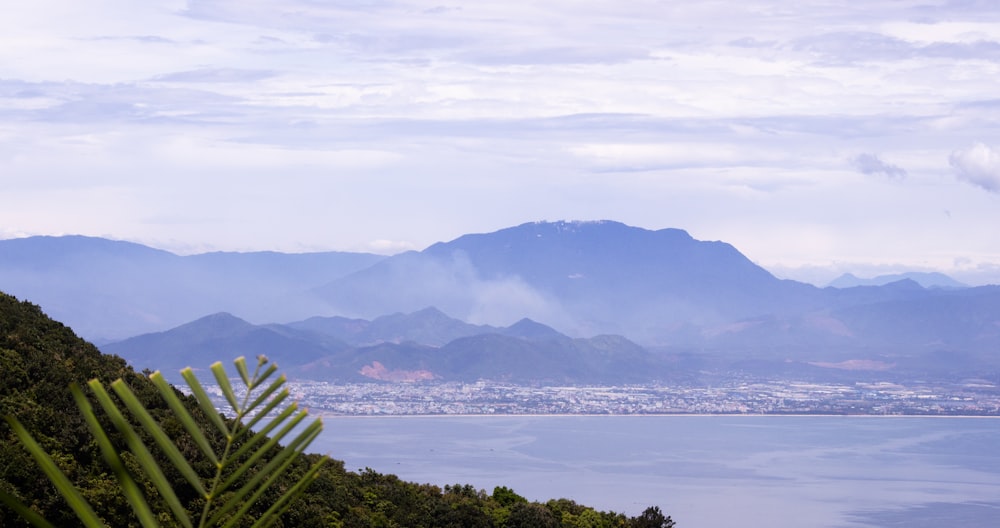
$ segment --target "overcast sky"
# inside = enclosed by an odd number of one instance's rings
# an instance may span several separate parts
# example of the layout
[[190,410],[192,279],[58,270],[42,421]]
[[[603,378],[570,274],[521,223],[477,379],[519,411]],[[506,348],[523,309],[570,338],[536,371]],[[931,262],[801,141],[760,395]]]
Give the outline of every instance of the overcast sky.
[[341,250],[389,253],[535,220],[610,219],[650,229],[677,227],[702,240],[724,240],[780,276],[823,282],[846,270],[867,276],[900,269],[939,270],[971,283],[1000,282],[1000,6],[994,0],[896,0],[510,1],[442,2],[438,0],[35,0],[4,5],[0,37],[0,238],[42,234],[83,234],[135,241],[181,253],[215,250]]

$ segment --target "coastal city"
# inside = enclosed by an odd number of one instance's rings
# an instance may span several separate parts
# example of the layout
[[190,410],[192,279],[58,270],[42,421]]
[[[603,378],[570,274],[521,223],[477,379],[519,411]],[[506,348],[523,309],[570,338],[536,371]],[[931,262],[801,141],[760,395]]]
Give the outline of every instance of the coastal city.
[[558,414],[779,414],[1000,416],[1000,388],[984,380],[973,380],[961,383],[926,383],[903,385],[888,382],[824,383],[762,380],[730,383],[720,386],[526,386],[484,381],[472,383],[372,383],[339,384],[307,381],[289,381],[288,387],[292,397],[312,412],[321,415],[385,416],[400,415],[505,415]]

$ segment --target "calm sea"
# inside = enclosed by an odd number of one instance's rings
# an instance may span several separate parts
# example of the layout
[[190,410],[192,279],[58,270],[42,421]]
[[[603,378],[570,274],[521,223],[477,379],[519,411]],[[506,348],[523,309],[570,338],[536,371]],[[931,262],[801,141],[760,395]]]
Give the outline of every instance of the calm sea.
[[851,417],[592,416],[542,416],[464,417],[328,417],[324,434],[311,449],[345,460],[348,470],[370,467],[408,480],[442,485],[460,483],[488,490],[502,484],[533,500],[566,497],[600,509],[636,514],[651,505],[657,505],[683,528],[704,528],[963,527],[1000,527],[1000,419],[972,418]]

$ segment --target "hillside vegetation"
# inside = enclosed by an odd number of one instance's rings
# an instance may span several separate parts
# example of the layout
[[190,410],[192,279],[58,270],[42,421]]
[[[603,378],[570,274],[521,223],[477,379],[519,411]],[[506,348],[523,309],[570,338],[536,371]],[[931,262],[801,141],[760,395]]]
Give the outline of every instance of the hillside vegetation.
[[[189,444],[181,427],[146,376],[134,371],[119,357],[101,354],[96,347],[77,337],[69,328],[47,317],[38,307],[0,292],[0,415],[16,417],[31,433],[81,491],[109,527],[139,526],[128,504],[106,466],[68,390],[70,383],[82,384],[95,378],[106,384],[120,377],[128,384],[166,432],[180,445]],[[396,477],[367,469],[358,473],[346,471],[342,462],[327,463],[299,503],[283,516],[277,527],[360,527],[441,528],[589,527],[664,528],[674,523],[653,506],[635,518],[612,512],[600,512],[565,498],[543,503],[529,501],[504,486],[497,486],[491,494],[468,485],[439,486],[405,482]],[[0,486],[58,526],[80,526],[79,522],[19,442],[6,422],[0,422]],[[201,507],[200,498],[185,485],[181,476],[169,473],[169,464],[162,464],[183,502],[192,512]],[[290,483],[303,474],[319,455],[302,455],[287,476]],[[29,526],[7,509],[0,506],[0,527]],[[212,470],[193,447],[184,453],[198,470]],[[184,400],[191,413],[206,425],[203,430],[211,433],[207,418],[190,398]],[[248,516],[259,515],[271,501],[265,496]],[[120,438],[113,439],[124,453],[126,447]]]

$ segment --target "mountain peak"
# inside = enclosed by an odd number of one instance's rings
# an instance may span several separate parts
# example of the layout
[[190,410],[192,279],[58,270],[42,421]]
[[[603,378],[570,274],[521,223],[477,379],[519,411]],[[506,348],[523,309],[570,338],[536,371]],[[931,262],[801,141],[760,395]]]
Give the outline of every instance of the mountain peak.
[[399,255],[317,290],[339,312],[366,317],[395,312],[411,312],[432,304],[457,318],[495,325],[522,317],[544,321],[575,335],[637,331],[654,334],[678,321],[704,321],[769,311],[797,289],[812,287],[782,282],[725,242],[696,240],[682,229],[649,230],[613,221],[532,221],[490,233],[469,234],[430,246],[422,252]]
[[947,288],[952,289],[967,288],[967,285],[953,279],[947,275],[939,272],[905,272],[900,273],[881,275],[867,279],[858,277],[851,273],[846,273],[831,282],[828,286],[836,288],[848,288],[858,286],[882,286],[903,280],[911,280],[925,288]]
[[221,333],[226,333],[253,328],[252,324],[227,312],[218,312],[200,318],[196,320],[176,328],[174,331],[191,331]]
[[508,231],[528,231],[537,234],[553,233],[558,234],[598,234],[619,235],[625,232],[642,233],[659,233],[672,235],[684,239],[694,240],[685,230],[676,228],[667,228],[656,230],[651,230],[639,227],[631,226],[621,222],[610,220],[569,220],[547,221],[543,220],[525,223],[498,231],[496,233]]
[[531,339],[538,339],[566,337],[554,329],[548,326],[528,318],[523,318],[504,329],[501,333],[507,336],[517,337]]

